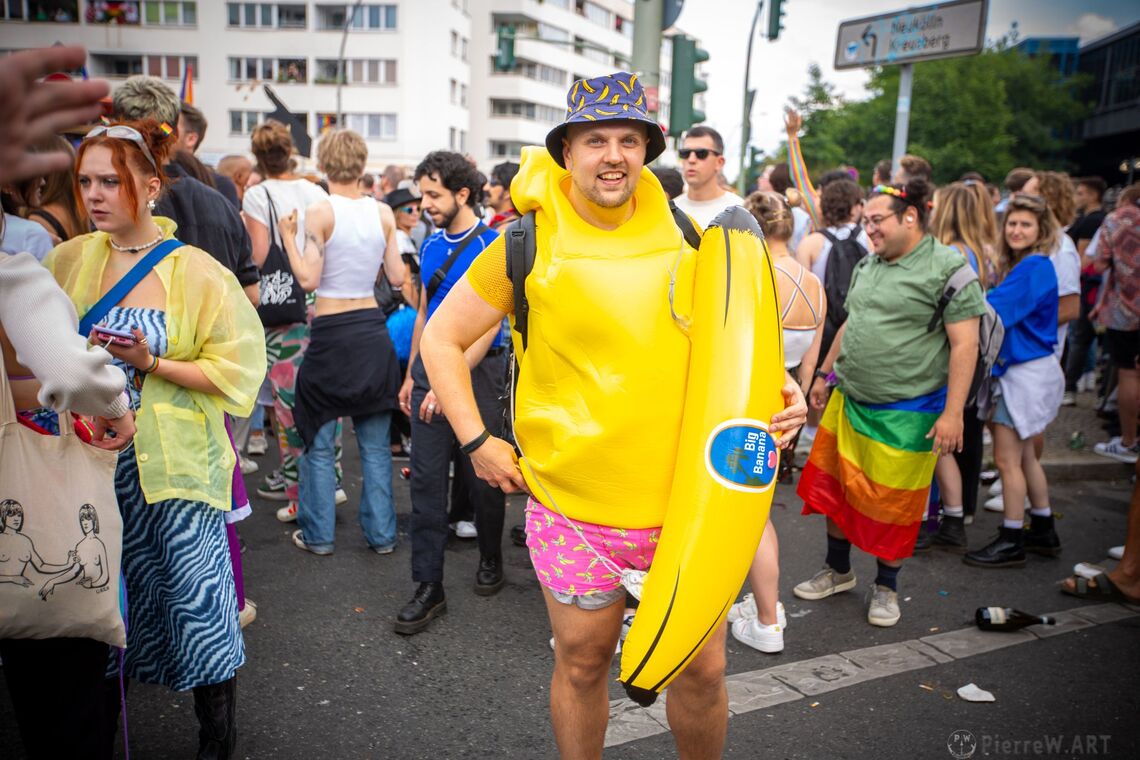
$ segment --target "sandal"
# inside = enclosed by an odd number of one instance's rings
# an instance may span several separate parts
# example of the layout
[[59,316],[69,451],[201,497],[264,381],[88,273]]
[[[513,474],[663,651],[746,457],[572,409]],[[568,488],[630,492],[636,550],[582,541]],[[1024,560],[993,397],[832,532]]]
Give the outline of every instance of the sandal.
[[1091,580],[1076,574],[1070,578],[1075,586],[1071,589],[1062,584],[1061,591],[1066,594],[1080,598],[1097,600],[1104,602],[1140,603],[1140,601],[1127,597],[1120,589],[1116,587],[1105,573],[1101,573]]

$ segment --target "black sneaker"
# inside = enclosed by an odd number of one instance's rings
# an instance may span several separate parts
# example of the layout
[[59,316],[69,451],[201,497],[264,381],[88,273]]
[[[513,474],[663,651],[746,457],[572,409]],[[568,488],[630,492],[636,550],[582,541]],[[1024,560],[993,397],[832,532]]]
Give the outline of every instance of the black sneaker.
[[1022,530],[1002,527],[996,539],[984,548],[966,554],[962,560],[967,564],[978,567],[989,568],[1021,567],[1025,565],[1026,559],[1023,543]]
[[474,590],[477,595],[490,596],[498,592],[505,583],[505,579],[502,564],[501,557],[497,556],[481,557],[476,576]]
[[965,553],[968,548],[966,533],[964,525],[964,517],[954,517],[943,515],[938,530],[932,537],[932,543],[934,547],[955,553]]
[[394,628],[396,633],[407,635],[411,635],[426,629],[432,620],[446,611],[446,602],[442,583],[434,582],[424,582],[419,584],[411,601],[398,613]]

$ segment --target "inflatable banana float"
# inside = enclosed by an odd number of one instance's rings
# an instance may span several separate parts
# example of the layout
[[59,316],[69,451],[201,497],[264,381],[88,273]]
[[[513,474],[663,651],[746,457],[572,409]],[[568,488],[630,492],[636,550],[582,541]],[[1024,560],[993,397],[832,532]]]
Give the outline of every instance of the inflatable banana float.
[[742,207],[733,207],[719,214],[704,234],[697,258],[690,328],[691,356],[677,462],[660,541],[645,583],[639,609],[623,646],[620,678],[630,698],[645,707],[653,703],[659,694],[698,653],[724,619],[747,574],[768,517],[778,469],[779,452],[767,424],[784,406],[781,389],[785,381],[778,295],[773,267],[761,232],[754,218]]

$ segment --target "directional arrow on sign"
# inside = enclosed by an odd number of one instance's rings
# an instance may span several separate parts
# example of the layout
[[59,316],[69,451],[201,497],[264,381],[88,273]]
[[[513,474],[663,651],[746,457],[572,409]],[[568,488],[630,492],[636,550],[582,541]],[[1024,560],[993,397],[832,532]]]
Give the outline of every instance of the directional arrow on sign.
[[872,30],[872,26],[868,24],[862,35],[863,44],[871,47],[870,57],[873,61],[876,55],[877,45],[877,35]]

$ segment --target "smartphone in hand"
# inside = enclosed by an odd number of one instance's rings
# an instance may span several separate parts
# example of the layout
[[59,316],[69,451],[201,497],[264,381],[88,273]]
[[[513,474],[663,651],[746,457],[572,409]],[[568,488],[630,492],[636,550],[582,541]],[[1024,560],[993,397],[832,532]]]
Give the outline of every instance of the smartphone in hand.
[[132,332],[113,328],[103,325],[93,325],[93,331],[97,338],[104,343],[111,343],[122,346],[129,347],[136,345],[137,340]]

